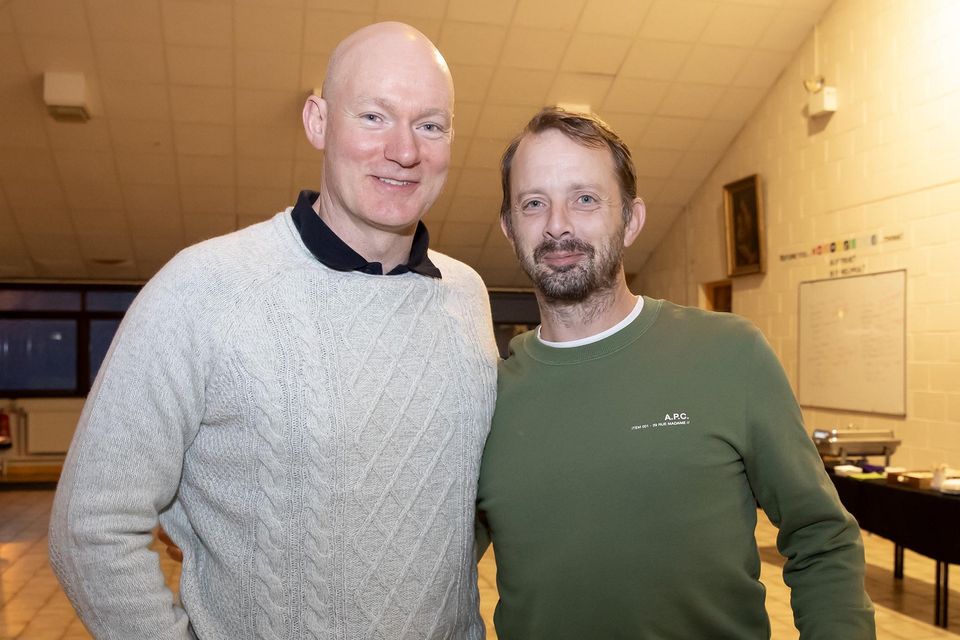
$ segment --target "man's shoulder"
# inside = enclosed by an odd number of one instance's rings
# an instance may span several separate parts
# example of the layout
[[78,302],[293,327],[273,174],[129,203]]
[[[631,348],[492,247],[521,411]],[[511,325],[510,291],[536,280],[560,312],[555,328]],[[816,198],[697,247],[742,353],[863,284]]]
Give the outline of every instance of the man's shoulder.
[[430,259],[441,272],[441,279],[456,289],[466,286],[475,289],[480,288],[485,292],[486,288],[481,276],[469,265],[459,260],[430,248],[428,254]]
[[660,303],[659,320],[670,330],[696,333],[728,339],[754,339],[759,333],[759,329],[749,319],[733,313],[712,311],[696,307],[680,305],[663,299]]

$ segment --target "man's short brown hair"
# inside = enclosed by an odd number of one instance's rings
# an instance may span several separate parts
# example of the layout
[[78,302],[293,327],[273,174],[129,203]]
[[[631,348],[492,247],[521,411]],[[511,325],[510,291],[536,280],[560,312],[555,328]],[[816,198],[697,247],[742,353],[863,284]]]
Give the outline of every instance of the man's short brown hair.
[[629,149],[611,128],[595,115],[589,114],[572,113],[557,107],[544,107],[533,117],[519,135],[515,137],[503,154],[501,161],[501,173],[503,197],[500,211],[501,219],[506,229],[512,233],[510,179],[513,159],[519,145],[526,136],[539,134],[549,130],[557,130],[569,138],[587,147],[600,148],[605,145],[610,151],[614,162],[616,176],[621,192],[623,218],[625,222],[629,221],[632,211],[633,201],[637,197],[636,172]]

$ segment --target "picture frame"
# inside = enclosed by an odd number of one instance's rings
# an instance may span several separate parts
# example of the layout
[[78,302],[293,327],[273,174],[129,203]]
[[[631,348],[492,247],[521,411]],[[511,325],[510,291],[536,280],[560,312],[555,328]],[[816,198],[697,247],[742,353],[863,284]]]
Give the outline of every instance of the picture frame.
[[765,272],[766,257],[764,212],[761,194],[761,184],[759,175],[755,174],[724,185],[723,192],[726,238],[727,276],[730,277]]

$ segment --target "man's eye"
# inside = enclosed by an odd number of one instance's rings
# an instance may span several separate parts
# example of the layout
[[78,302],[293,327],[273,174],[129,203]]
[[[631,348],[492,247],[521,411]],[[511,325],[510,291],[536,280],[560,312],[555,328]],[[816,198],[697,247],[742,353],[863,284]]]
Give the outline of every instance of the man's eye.
[[581,204],[592,204],[596,203],[596,199],[591,195],[583,194],[578,197],[578,202]]
[[379,122],[383,120],[378,114],[368,113],[361,115],[361,119],[370,122]]
[[526,209],[537,208],[542,207],[544,203],[540,200],[535,199],[533,200],[529,200],[522,204],[522,208]]

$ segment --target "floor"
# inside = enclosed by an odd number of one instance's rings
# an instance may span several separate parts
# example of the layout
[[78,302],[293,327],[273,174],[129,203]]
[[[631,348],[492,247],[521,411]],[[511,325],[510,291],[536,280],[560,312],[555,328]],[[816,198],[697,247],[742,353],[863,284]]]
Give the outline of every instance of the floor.
[[[53,491],[0,490],[0,639],[65,640],[90,637],[76,617],[51,572],[46,555],[46,531]],[[905,558],[905,578],[901,583],[892,579],[893,545],[886,540],[866,534],[865,541],[868,568],[867,589],[876,605],[879,640],[907,640],[960,639],[960,595],[954,590],[951,595],[951,632],[933,627],[933,582],[935,570],[933,561],[907,551]],[[793,626],[789,602],[789,592],[780,578],[780,558],[775,549],[776,531],[761,513],[757,533],[763,561],[762,578],[768,589],[767,604],[772,623],[774,640],[798,639],[798,633]],[[492,625],[493,611],[497,600],[495,562],[489,553],[480,563],[481,610],[489,630],[488,638],[496,640]],[[170,584],[176,585],[179,565],[161,554],[161,563]]]

